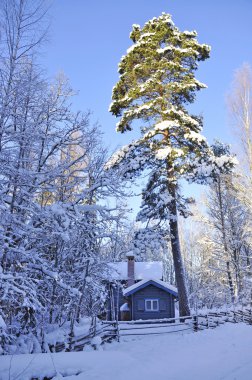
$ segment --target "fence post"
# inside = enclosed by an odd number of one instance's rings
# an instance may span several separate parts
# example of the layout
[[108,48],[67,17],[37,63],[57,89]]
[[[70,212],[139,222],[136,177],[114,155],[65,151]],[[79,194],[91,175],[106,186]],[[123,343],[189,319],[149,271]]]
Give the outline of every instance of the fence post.
[[250,308],[249,311],[249,324],[252,325],[252,312]]
[[216,326],[217,328],[219,325],[219,318],[217,314],[216,318],[216,322],[215,320]]
[[206,322],[207,330],[209,327],[209,318],[207,313],[206,315]]
[[68,343],[69,341],[68,347],[66,351],[71,352],[72,350],[73,343],[74,333],[74,318],[73,314],[71,320],[70,324],[70,328],[69,339]]
[[96,335],[97,325],[96,327],[97,324],[97,320],[95,315],[94,320],[93,335],[93,336],[97,336]]
[[96,333],[96,322],[95,317],[92,317],[91,322],[91,324],[89,330],[89,335],[92,337],[94,337]]
[[226,310],[225,312],[223,312],[224,317],[224,321],[227,322],[228,322],[228,314]]
[[234,323],[237,323],[237,320],[235,311],[233,311],[233,319]]
[[198,330],[198,318],[195,314],[195,316],[193,316],[193,328],[194,332],[197,332]]
[[120,342],[120,336],[119,325],[118,318],[118,314],[117,312],[116,325],[116,332],[117,342]]
[[46,353],[47,352],[46,349],[45,339],[44,326],[44,313],[42,316],[42,321],[41,332],[40,330],[41,334],[41,347],[42,353]]

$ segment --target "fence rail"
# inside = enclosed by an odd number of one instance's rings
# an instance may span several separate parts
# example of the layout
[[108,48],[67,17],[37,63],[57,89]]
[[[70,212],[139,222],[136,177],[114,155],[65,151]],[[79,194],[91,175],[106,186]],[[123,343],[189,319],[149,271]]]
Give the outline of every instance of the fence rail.
[[52,352],[71,351],[82,351],[85,345],[92,345],[95,350],[97,348],[95,343],[91,343],[94,337],[100,337],[102,342],[102,343],[109,342],[114,339],[119,339],[118,328],[117,323],[113,321],[108,323],[101,327],[97,328],[96,324],[96,320],[91,326],[88,334],[79,335],[77,336],[72,336],[70,333],[67,343],[62,342],[58,342],[54,345],[49,346]]
[[199,313],[196,315],[155,320],[123,321],[103,321],[101,326],[97,327],[96,323],[96,319],[94,319],[90,328],[89,333],[85,335],[73,336],[69,333],[69,338],[67,343],[58,342],[55,346],[50,346],[51,350],[55,352],[66,351],[81,351],[87,345],[92,345],[96,349],[96,344],[92,343],[93,337],[100,337],[102,344],[114,340],[119,341],[120,337],[134,336],[157,335],[166,334],[191,330],[196,332],[200,330],[215,328],[218,326],[227,322],[235,323],[242,322],[252,325],[252,309],[245,308],[243,309],[203,313]]

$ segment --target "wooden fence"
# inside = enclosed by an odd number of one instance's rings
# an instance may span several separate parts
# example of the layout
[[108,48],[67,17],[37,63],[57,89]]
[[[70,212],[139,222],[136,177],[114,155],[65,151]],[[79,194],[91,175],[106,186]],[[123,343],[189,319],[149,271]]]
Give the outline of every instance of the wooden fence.
[[65,352],[74,351],[82,351],[85,345],[91,345],[95,349],[97,348],[97,344],[92,342],[94,337],[100,337],[102,344],[109,342],[113,340],[119,340],[119,336],[118,323],[113,321],[109,322],[108,324],[97,327],[96,318],[91,326],[88,334],[74,336],[70,332],[66,343],[62,342],[57,342],[55,346],[51,344],[50,348],[51,352],[56,352],[67,351]]
[[204,329],[215,328],[218,326],[227,322],[235,323],[242,322],[252,325],[252,310],[248,308],[224,311],[217,312],[199,313],[196,315],[164,319],[157,320],[121,321],[104,321],[97,326],[96,318],[94,318],[88,334],[78,336],[74,336],[70,332],[67,343],[58,343],[50,348],[52,352],[69,351],[82,351],[85,345],[91,345],[95,350],[97,347],[95,341],[92,343],[94,337],[100,337],[102,344],[114,340],[119,341],[121,337],[133,336],[156,335],[160,335],[190,330],[196,332]]

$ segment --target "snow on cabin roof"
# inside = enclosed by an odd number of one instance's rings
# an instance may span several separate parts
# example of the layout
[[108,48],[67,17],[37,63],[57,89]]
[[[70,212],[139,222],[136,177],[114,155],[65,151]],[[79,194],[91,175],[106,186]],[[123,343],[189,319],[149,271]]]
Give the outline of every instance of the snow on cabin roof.
[[143,288],[149,285],[154,285],[172,294],[177,297],[178,295],[178,293],[177,288],[161,280],[159,280],[151,278],[152,279],[149,278],[138,282],[127,288],[123,290],[123,295],[126,296],[127,296],[134,293],[142,288]]
[[[162,279],[163,272],[162,263],[163,262],[135,262],[135,280],[140,280],[152,278],[155,279]],[[116,280],[127,280],[128,278],[128,262],[124,261],[126,262],[121,262],[109,263],[109,266],[113,269],[111,275],[112,278]]]
[[130,309],[128,303],[124,303],[120,308],[120,311],[130,311]]

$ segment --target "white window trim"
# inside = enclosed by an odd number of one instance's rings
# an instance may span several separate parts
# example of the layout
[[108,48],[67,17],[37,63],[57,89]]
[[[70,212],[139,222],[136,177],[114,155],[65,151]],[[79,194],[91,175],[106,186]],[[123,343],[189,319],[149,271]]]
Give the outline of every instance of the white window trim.
[[[159,311],[159,299],[145,299],[145,311]],[[158,302],[157,303],[157,309],[154,309],[153,306],[154,301]],[[151,308],[147,308],[147,301],[150,301],[151,303]]]

